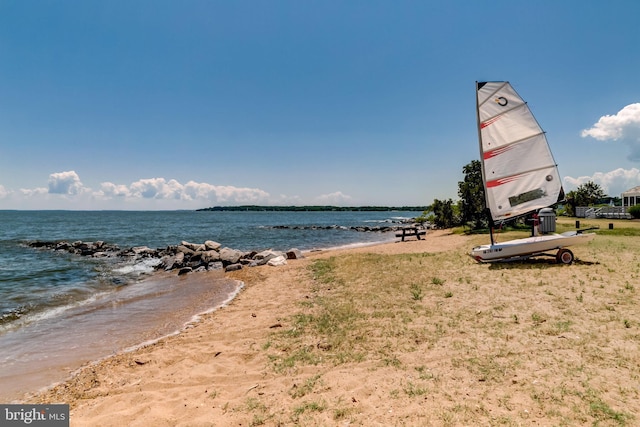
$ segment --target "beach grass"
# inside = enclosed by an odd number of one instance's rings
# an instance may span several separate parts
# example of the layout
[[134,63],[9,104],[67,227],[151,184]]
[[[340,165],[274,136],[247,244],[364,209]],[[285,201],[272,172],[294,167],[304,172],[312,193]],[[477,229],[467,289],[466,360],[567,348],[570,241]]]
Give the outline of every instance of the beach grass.
[[[470,262],[465,250],[389,255],[371,253],[342,255],[313,261],[308,270],[313,294],[288,321],[288,327],[271,334],[267,351],[273,370],[280,375],[302,375],[312,366],[316,374],[291,396],[297,399],[310,394],[322,397],[322,378],[340,367],[370,375],[377,373],[386,378],[388,400],[410,399],[417,409],[429,402],[439,402],[429,408],[436,425],[521,425],[538,418],[552,425],[633,425],[637,420],[638,380],[640,376],[640,323],[637,286],[640,278],[640,239],[629,238],[627,233],[639,233],[640,226],[613,226],[619,233],[607,229],[592,243],[575,252],[580,254],[573,266],[565,266],[546,259],[515,263],[484,265]],[[314,423],[317,412],[333,412],[334,421],[346,418],[359,421],[341,405],[325,400],[311,411],[298,409],[289,416],[293,421]],[[486,237],[476,235],[479,244]]]

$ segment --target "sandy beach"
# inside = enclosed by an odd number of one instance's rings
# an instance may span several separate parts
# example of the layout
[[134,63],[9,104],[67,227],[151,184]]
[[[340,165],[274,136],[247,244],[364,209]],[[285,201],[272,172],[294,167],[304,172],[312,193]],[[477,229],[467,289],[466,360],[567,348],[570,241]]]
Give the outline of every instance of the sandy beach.
[[573,247],[577,262],[570,266],[557,264],[550,258],[510,264],[478,264],[466,255],[471,247],[487,241],[487,236],[467,236],[442,230],[428,232],[425,239],[340,250],[313,252],[282,267],[262,266],[228,273],[228,277],[243,281],[245,289],[227,306],[205,316],[180,334],[128,353],[117,355],[83,368],[68,381],[27,400],[34,403],[70,403],[72,426],[114,426],[401,425],[420,426],[497,425],[635,425],[640,421],[640,339],[639,280],[640,238],[603,235],[588,245]]

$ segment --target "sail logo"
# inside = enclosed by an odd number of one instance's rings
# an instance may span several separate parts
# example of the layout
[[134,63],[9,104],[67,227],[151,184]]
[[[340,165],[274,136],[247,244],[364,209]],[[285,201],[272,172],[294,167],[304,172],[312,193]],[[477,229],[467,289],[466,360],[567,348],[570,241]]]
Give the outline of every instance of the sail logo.
[[506,98],[502,97],[499,97],[493,100],[497,103],[497,104],[501,106],[505,106],[508,104],[508,100]]

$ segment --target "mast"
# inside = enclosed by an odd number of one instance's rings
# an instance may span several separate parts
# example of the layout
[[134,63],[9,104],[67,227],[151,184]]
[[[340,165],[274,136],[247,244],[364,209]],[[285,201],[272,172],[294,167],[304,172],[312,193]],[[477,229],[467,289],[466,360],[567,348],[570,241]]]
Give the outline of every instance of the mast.
[[483,159],[483,149],[481,127],[480,115],[479,108],[479,91],[481,87],[485,85],[486,82],[480,82],[476,81],[476,111],[477,125],[479,148],[480,156],[481,172],[483,184],[484,193],[485,197],[485,212],[487,216],[489,229],[490,233],[490,237],[491,245],[495,245],[493,229],[494,227],[494,222],[490,210],[487,198],[487,191],[485,169],[485,165]]

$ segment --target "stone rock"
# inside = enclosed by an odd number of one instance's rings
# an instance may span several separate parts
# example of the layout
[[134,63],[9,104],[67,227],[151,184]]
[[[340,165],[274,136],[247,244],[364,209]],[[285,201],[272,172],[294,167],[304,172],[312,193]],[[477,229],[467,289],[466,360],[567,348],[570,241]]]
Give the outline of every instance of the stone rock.
[[194,270],[190,267],[183,267],[179,270],[178,274],[179,276],[182,275],[187,274],[192,272]]
[[225,247],[219,251],[220,259],[223,263],[228,264],[236,264],[243,255],[243,252]]
[[205,245],[197,243],[192,243],[184,241],[183,242],[182,240],[180,245],[188,248],[195,252],[197,251],[201,251],[206,250]]
[[265,265],[271,260],[275,258],[284,256],[284,253],[282,252],[270,250],[266,250],[261,252],[254,255],[253,258],[256,262],[256,265]]
[[268,261],[267,264],[271,266],[280,266],[288,264],[284,256],[279,256],[274,258],[273,258]]
[[180,265],[181,265],[184,263],[185,255],[183,252],[177,252],[175,255],[175,261],[174,259],[175,264]]
[[287,259],[300,259],[304,258],[304,256],[300,250],[295,248],[293,248],[286,252],[286,255]]
[[225,270],[226,272],[239,270],[243,268],[242,264],[236,263],[235,264],[231,264],[226,267]]
[[176,264],[175,260],[176,256],[165,255],[161,260],[160,267],[164,269],[166,271],[173,269],[175,264]]
[[139,255],[144,254],[148,254],[156,252],[152,249],[146,246],[137,246],[139,247],[135,247],[131,248],[134,254]]
[[205,263],[209,263],[220,260],[220,253],[215,250],[208,250],[204,252],[203,252],[201,256],[201,260]]
[[184,245],[178,245],[176,249],[178,251],[176,252],[182,253],[189,256],[193,255],[195,252],[194,250]]
[[223,263],[219,261],[214,261],[216,262],[211,262],[207,265],[207,269],[210,270],[220,270],[224,268],[224,267]]
[[220,249],[222,245],[219,243],[214,241],[208,240],[204,242],[204,245],[207,251],[212,250],[216,251]]

